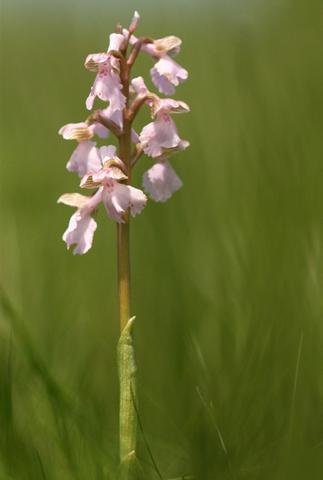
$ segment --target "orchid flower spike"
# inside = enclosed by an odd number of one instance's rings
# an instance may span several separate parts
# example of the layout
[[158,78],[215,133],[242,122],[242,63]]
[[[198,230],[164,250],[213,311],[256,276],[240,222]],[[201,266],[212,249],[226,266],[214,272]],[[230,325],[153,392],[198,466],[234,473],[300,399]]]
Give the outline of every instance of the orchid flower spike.
[[[94,218],[95,212],[102,202],[108,216],[117,223],[121,224],[129,222],[129,213],[133,216],[141,213],[147,202],[147,198],[143,191],[130,184],[132,169],[144,153],[155,163],[143,173],[143,188],[154,201],[163,202],[167,200],[182,186],[182,182],[170,163],[169,157],[179,151],[183,151],[189,146],[189,142],[180,138],[173,118],[174,114],[190,112],[189,106],[185,102],[168,98],[161,98],[148,89],[142,76],[131,79],[131,71],[139,53],[144,51],[156,61],[150,72],[152,81],[160,92],[170,96],[175,92],[175,88],[188,77],[187,71],[174,61],[173,57],[180,52],[181,40],[173,35],[155,40],[134,35],[138,28],[140,19],[139,13],[135,12],[127,30],[118,25],[116,31],[110,35],[107,51],[88,55],[85,61],[85,68],[97,74],[86,102],[87,109],[92,111],[96,97],[105,103],[100,110],[93,111],[85,122],[65,124],[58,132],[65,140],[77,140],[77,145],[67,164],[67,170],[79,174],[81,188],[96,191],[91,197],[75,193],[62,195],[57,202],[77,208],[63,236],[68,248],[75,244],[74,253],[83,255],[91,248],[97,224]],[[133,123],[143,104],[147,106],[152,120],[143,127],[139,135],[134,130]],[[112,134],[115,135],[119,144],[118,152],[114,145],[99,146],[94,136],[102,141]]]

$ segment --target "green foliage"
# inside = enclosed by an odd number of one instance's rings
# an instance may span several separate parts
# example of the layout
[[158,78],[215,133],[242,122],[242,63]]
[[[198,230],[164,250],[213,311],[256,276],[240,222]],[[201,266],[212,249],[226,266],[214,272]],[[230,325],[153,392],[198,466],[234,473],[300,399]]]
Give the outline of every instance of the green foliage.
[[[218,8],[207,1],[184,3],[141,2],[135,4],[142,15],[141,32],[155,36],[174,34],[183,38],[183,50],[178,60],[190,73],[190,81],[178,88],[176,98],[189,102],[193,113],[178,119],[180,133],[192,143],[190,149],[174,157],[174,167],[184,181],[184,188],[164,205],[151,203],[132,225],[133,313],[137,316],[135,333],[140,414],[138,459],[143,470],[139,477],[151,479],[244,480],[315,480],[321,478],[323,466],[323,299],[323,146],[322,141],[323,85],[321,1],[217,2]],[[84,258],[73,257],[60,239],[71,213],[70,208],[54,204],[60,193],[77,191],[79,179],[63,170],[75,144],[62,141],[55,132],[65,123],[82,120],[86,115],[84,104],[93,76],[81,66],[87,53],[103,50],[116,20],[126,23],[132,14],[108,2],[47,2],[4,0],[2,8],[1,155],[0,176],[0,282],[2,287],[0,315],[0,480],[113,480],[118,473],[118,378],[116,349],[118,340],[116,289],[115,226],[100,211],[94,247]],[[134,176],[138,186],[150,159],[142,159]],[[149,72],[150,59],[143,59],[135,73]]]

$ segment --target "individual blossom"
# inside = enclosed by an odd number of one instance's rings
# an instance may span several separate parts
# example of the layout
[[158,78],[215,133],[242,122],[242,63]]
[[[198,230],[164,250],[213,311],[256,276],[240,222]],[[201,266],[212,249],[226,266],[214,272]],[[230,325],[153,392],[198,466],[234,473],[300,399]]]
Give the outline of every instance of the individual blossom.
[[169,162],[169,157],[178,151],[184,150],[189,146],[189,142],[183,139],[176,148],[164,149],[163,154],[159,157],[155,159],[155,164],[143,174],[143,183],[144,189],[150,196],[154,200],[158,202],[166,202],[172,195],[174,193],[182,187],[182,182]]
[[[155,95],[149,96],[148,94],[148,104],[149,104],[154,121],[146,125],[142,130],[139,136],[139,138],[143,151],[149,156],[156,158],[162,156],[165,150],[174,149],[181,149],[183,142],[178,135],[176,126],[170,115],[176,113],[183,113],[189,111],[189,107],[185,102],[177,101],[170,99],[161,99]],[[144,93],[144,84],[142,79],[140,80],[136,79],[132,84],[134,89],[140,89],[142,95]]]
[[175,123],[169,115],[165,113],[165,114],[158,115],[156,119],[145,126],[139,135],[140,143],[144,152],[149,156],[153,158],[160,157],[165,149],[177,148],[181,141],[180,137],[179,137]]
[[[172,36],[168,36],[166,37],[148,42],[142,42],[141,49],[147,53],[157,61],[150,71],[152,81],[160,93],[167,95],[174,95],[177,86],[188,78],[188,72],[171,58],[180,52],[181,41],[178,37]],[[132,34],[130,42],[134,44],[140,40],[133,35]]]
[[151,42],[143,43],[142,50],[156,58],[160,58],[166,55],[168,55],[172,57],[176,55],[180,52],[181,44],[182,43],[181,39],[175,36],[171,35],[172,36],[168,36],[158,39],[156,39]]
[[162,93],[166,95],[173,95],[175,92],[178,85],[183,82],[188,78],[188,72],[171,58],[167,55],[164,55],[154,66],[150,71],[152,81],[158,90]]
[[[173,56],[177,55],[180,51],[182,40],[174,35],[164,37],[159,39],[140,39],[132,34],[130,37],[130,44],[134,46],[139,41],[141,42],[140,49],[155,58],[160,58],[165,55]],[[128,38],[131,32],[129,27],[129,30],[123,28],[123,34],[125,38]]]
[[86,106],[90,111],[93,107],[94,101],[96,97],[109,102],[109,115],[112,116],[117,112],[121,112],[125,106],[126,99],[122,92],[122,85],[120,79],[120,60],[114,54],[114,52],[118,52],[122,47],[125,41],[123,34],[114,33],[110,35],[110,44],[107,52],[92,54],[88,55],[85,62],[85,67],[89,70],[97,73],[96,78],[93,84],[89,95],[86,101]]
[[124,167],[123,163],[116,155],[116,150],[114,146],[100,147],[100,153],[102,161],[102,167],[85,175],[82,179],[80,185],[83,188],[102,188],[102,200],[109,216],[119,223],[125,223],[124,215],[129,208],[131,213],[134,216],[140,213],[146,204],[147,198],[141,190],[126,184],[120,182],[128,178],[123,172],[122,167]]
[[91,198],[77,193],[65,194],[58,199],[58,203],[62,203],[77,208],[77,210],[70,219],[68,227],[62,237],[66,244],[68,249],[73,245],[75,245],[73,252],[75,254],[84,254],[91,248],[94,234],[97,228],[97,222],[93,219],[92,214],[97,207],[101,200],[101,193],[99,190]]

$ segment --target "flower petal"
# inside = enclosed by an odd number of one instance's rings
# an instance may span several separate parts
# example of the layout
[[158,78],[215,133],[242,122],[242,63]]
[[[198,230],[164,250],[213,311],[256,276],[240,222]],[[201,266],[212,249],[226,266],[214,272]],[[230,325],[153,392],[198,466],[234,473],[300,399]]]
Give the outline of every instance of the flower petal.
[[[175,56],[180,52],[180,47],[182,42],[180,38],[173,36],[167,36],[162,38],[154,40],[148,43],[143,43],[141,50],[145,52],[153,57],[162,57],[166,55]],[[131,34],[130,40],[130,44],[133,45],[138,41],[138,38]],[[124,37],[129,34],[128,30],[124,29],[123,30]]]
[[59,132],[58,132],[64,139],[69,140],[77,140],[79,141],[91,139],[93,135],[93,131],[89,130],[89,126],[87,123],[83,122],[78,122],[80,123],[71,123],[67,124],[60,128]]
[[117,155],[116,154],[116,148],[114,145],[110,145],[108,146],[103,146],[99,148],[100,155],[101,157],[102,163],[103,165],[106,161],[114,159]]
[[66,205],[74,207],[81,208],[85,206],[89,199],[90,198],[86,196],[78,193],[67,193],[62,195],[58,198],[57,203],[62,203]]
[[143,77],[139,76],[140,77],[133,78],[131,82],[131,85],[135,92],[136,93],[141,95],[145,95],[149,93],[149,91],[146,85],[145,84]]
[[126,168],[124,163],[121,159],[117,157],[116,151],[116,147],[114,145],[110,145],[108,146],[102,146],[99,150],[101,158],[101,161],[104,168],[111,167],[117,167],[121,170],[125,170]]
[[164,202],[168,200],[172,195],[175,192],[182,187],[182,182],[168,161],[158,162],[151,168],[145,172],[143,179],[143,183],[145,191],[157,202]]
[[[94,234],[97,227],[95,220],[91,216],[91,214],[102,200],[103,188],[100,188],[92,197],[86,197],[86,203],[83,196],[77,197],[76,194],[69,194],[63,195],[59,200],[66,202],[75,203],[82,203],[82,206],[72,215],[67,229],[63,235],[63,239],[66,243],[68,248],[72,245],[77,245],[73,252],[75,254],[84,254],[91,248]],[[80,202],[80,197],[82,197],[81,202]]]
[[74,151],[67,164],[67,168],[70,172],[74,172],[78,173],[80,177],[83,177],[86,173],[91,172],[95,172],[101,168],[101,161],[98,148],[96,147],[96,143],[91,141],[82,141],[77,147]]
[[106,119],[113,122],[117,127],[122,130],[123,126],[123,114],[122,110],[113,110],[110,104],[108,107],[100,111],[101,116]]
[[177,101],[169,98],[161,99],[156,96],[153,101],[152,108],[153,117],[159,115],[163,113],[171,114],[178,113],[186,113],[190,111],[189,106],[185,102],[181,101]]
[[106,138],[109,134],[109,130],[101,124],[96,122],[90,125],[85,122],[80,122],[78,123],[72,123],[64,125],[58,132],[64,139],[69,140],[76,140],[80,142],[91,139],[95,134],[102,138]]
[[92,129],[94,135],[96,135],[101,138],[107,138],[109,134],[109,131],[105,126],[98,122],[94,122],[89,128]]
[[99,68],[99,65],[106,63],[108,60],[109,56],[107,52],[103,52],[101,53],[89,54],[86,58],[84,65],[86,69],[93,72],[97,72]]
[[112,50],[118,51],[121,50],[125,42],[125,38],[122,34],[116,33],[112,33],[109,38],[110,40],[108,51],[109,52]]
[[134,216],[141,212],[147,201],[147,197],[142,191],[131,186],[122,184],[115,182],[113,188],[106,189],[103,196],[103,201],[107,211],[108,215],[118,223],[125,223],[124,215],[130,207],[131,214]]
[[143,149],[146,154],[154,158],[161,156],[163,153],[163,149],[174,148],[180,144],[181,140],[177,133],[176,125],[175,124],[169,115],[163,114],[154,121],[145,126],[141,132],[139,138]]
[[99,69],[95,80],[93,84],[89,95],[86,101],[86,106],[88,110],[92,109],[96,97],[100,98],[103,101],[110,101],[109,110],[110,116],[114,114],[117,111],[122,111],[125,105],[126,99],[121,91],[122,87],[118,73],[112,69],[108,62],[105,64],[99,64]]
[[92,218],[90,214],[82,215],[81,211],[77,210],[70,219],[69,224],[67,229],[63,235],[63,240],[66,242],[68,250],[72,244],[76,246],[73,252],[75,254],[84,254],[91,248],[93,240],[94,233],[97,227],[96,221]]
[[160,39],[158,39],[154,40],[154,45],[157,55],[155,56],[167,54],[172,56],[178,54],[180,51],[180,47],[182,43],[181,39],[175,36],[167,36]]
[[150,71],[151,75],[152,81],[159,91],[167,95],[171,95],[175,93],[175,87],[181,83],[188,78],[188,72],[178,64],[171,58],[169,56],[165,55],[158,61]]

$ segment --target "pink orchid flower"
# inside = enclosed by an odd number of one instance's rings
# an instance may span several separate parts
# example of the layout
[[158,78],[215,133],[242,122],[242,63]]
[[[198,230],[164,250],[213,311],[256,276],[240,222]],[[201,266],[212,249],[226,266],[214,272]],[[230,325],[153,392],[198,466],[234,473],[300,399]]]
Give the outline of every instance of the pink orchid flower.
[[[188,72],[171,58],[180,52],[181,41],[178,37],[172,36],[168,36],[163,38],[155,40],[149,43],[143,43],[141,49],[158,60],[150,71],[152,81],[160,93],[167,95],[174,95],[177,86],[188,78]],[[133,34],[130,39],[130,44],[134,44],[139,40]],[[124,35],[126,35],[127,30],[124,30]]]
[[181,83],[185,81],[188,77],[188,72],[171,58],[169,55],[165,55],[158,61],[150,71],[152,81],[160,93],[167,95],[173,95],[176,91],[175,87],[176,87]]
[[70,219],[68,227],[62,237],[66,244],[68,249],[73,245],[77,245],[76,246],[72,253],[81,255],[86,253],[91,248],[93,240],[94,233],[98,225],[91,215],[101,200],[101,192],[97,191],[91,198],[77,193],[65,194],[58,199],[58,203],[61,203],[78,208],[77,209]]
[[[181,146],[183,141],[178,135],[176,126],[170,115],[174,113],[182,113],[190,111],[188,105],[184,102],[176,101],[172,99],[160,99],[156,96],[151,97],[148,101],[151,107],[152,114],[155,120],[144,127],[139,135],[139,139],[144,152],[148,155],[154,158],[162,156],[165,150],[172,149],[177,149]],[[135,83],[133,88],[138,88],[139,82]],[[140,82],[141,91],[144,88],[142,82]]]
[[174,153],[186,149],[189,145],[189,141],[182,140],[175,148],[164,150],[163,155],[155,159],[156,161],[155,165],[145,172],[143,176],[143,183],[144,189],[150,196],[154,200],[158,202],[166,202],[172,195],[174,193],[182,187],[182,182],[168,160],[168,157]]
[[85,66],[90,71],[98,72],[96,78],[93,84],[89,95],[86,101],[86,106],[90,111],[93,107],[94,101],[96,97],[97,97],[104,101],[108,101],[110,110],[109,112],[110,116],[118,112],[122,112],[126,101],[125,97],[122,93],[122,85],[120,80],[119,69],[120,71],[119,59],[113,55],[113,51],[119,51],[122,47],[125,41],[124,35],[120,34],[114,33],[110,35],[110,42],[108,52],[104,53],[91,54],[86,57]]
[[107,147],[100,147],[100,151],[102,166],[101,168],[88,173],[82,178],[80,185],[83,188],[95,188],[100,187],[102,190],[102,201],[110,217],[119,223],[125,223],[124,214],[129,208],[132,215],[135,216],[140,213],[146,204],[147,198],[142,191],[127,184],[119,183],[121,181],[127,179],[127,177],[122,170],[124,166],[122,161],[116,155],[116,147],[110,145]]

